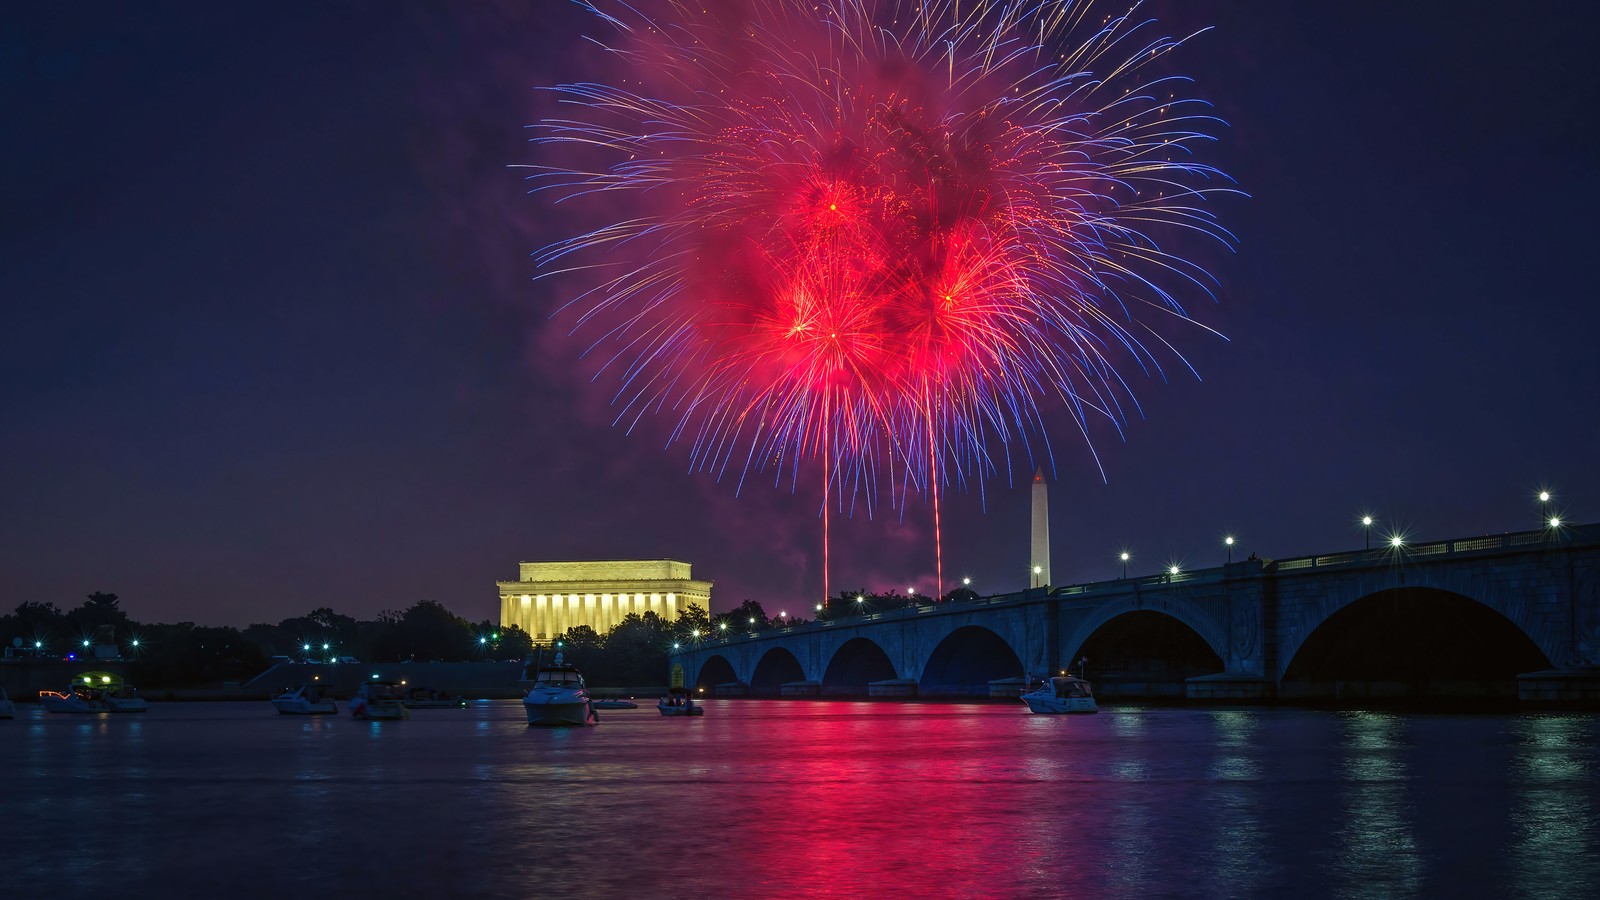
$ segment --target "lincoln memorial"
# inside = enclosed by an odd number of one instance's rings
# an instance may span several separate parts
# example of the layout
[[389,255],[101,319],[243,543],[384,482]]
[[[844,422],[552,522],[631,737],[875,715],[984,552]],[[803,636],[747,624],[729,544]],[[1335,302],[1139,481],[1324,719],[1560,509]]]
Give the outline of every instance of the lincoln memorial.
[[519,580],[497,582],[500,598],[500,626],[518,625],[537,641],[551,641],[573,627],[586,625],[603,635],[627,615],[652,611],[670,621],[692,602],[709,612],[711,582],[690,579],[690,564],[672,560],[615,560],[566,562],[521,562]]

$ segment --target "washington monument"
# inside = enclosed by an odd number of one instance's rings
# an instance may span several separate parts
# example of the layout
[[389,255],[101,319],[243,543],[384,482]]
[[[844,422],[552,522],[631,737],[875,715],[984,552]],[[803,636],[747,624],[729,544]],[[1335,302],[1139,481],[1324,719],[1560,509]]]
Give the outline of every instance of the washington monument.
[[1051,584],[1048,513],[1048,488],[1040,468],[1036,473],[1032,486],[1031,542],[1029,568],[1029,587],[1039,587]]

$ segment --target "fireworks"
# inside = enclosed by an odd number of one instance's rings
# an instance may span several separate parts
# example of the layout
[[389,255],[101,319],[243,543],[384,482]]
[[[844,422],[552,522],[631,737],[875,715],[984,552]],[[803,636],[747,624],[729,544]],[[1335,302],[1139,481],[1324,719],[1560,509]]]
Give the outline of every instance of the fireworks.
[[697,468],[723,475],[767,470],[796,479],[804,462],[819,462],[826,496],[875,498],[884,479],[902,497],[996,474],[1016,450],[1047,453],[1051,419],[1066,418],[1087,438],[1095,418],[1120,426],[1135,403],[1120,370],[1161,371],[1160,357],[1183,359],[1162,335],[1171,317],[1188,321],[1179,295],[1206,295],[1210,276],[1169,249],[1186,233],[1232,243],[1209,210],[1210,195],[1232,190],[1229,180],[1191,155],[1217,123],[1204,104],[1181,94],[1188,81],[1157,71],[1181,41],[1160,36],[1135,10],[1103,15],[1094,4],[1045,0],[765,0],[647,4],[593,1],[619,79],[554,87],[564,112],[532,126],[541,164],[529,166],[533,191],[580,208],[626,210],[607,223],[546,247],[535,256],[545,274],[567,273],[585,284],[570,306],[597,359],[618,378],[618,420],[631,426],[643,413],[665,415]]

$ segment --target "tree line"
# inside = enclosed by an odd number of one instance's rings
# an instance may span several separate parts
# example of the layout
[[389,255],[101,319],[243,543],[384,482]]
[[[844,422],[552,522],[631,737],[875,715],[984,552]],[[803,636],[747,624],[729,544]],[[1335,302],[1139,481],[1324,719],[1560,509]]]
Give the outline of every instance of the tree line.
[[[128,616],[115,593],[95,592],[79,606],[63,611],[50,602],[25,602],[0,619],[0,641],[18,655],[86,662],[112,655],[129,663],[134,682],[152,687],[175,687],[248,680],[285,657],[292,661],[325,662],[351,657],[363,662],[521,660],[535,653],[534,639],[518,626],[502,627],[490,620],[470,621],[433,600],[423,600],[403,610],[383,611],[374,620],[359,620],[324,607],[273,624],[262,623],[240,628],[179,623],[141,623]],[[932,598],[860,591],[842,591],[825,609],[769,614],[758,601],[748,599],[732,610],[713,615],[694,603],[670,621],[654,612],[629,615],[603,635],[586,625],[570,629],[556,641],[590,683],[600,687],[659,685],[665,680],[671,649],[736,637],[754,631],[903,608]],[[960,588],[947,599],[977,595]]]

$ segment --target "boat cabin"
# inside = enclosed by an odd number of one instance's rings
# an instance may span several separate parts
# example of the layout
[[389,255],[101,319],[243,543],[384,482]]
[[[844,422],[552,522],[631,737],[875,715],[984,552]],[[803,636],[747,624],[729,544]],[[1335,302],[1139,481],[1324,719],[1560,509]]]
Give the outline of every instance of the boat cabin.
[[1092,698],[1092,690],[1089,682],[1074,676],[1057,676],[1050,679],[1055,696],[1062,699]]

